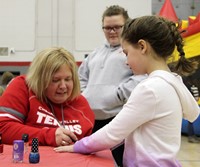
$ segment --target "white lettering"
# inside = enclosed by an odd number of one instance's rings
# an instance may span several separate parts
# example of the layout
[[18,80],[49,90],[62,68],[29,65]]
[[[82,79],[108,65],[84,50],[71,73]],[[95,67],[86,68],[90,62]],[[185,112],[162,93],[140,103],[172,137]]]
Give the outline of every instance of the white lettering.
[[58,126],[58,124],[57,120],[53,117],[45,114],[38,111],[37,113],[38,117],[37,121],[35,122],[40,123],[51,125]]
[[82,134],[81,126],[78,124],[76,125],[65,125],[65,129],[70,130],[72,132],[76,133],[80,135]]
[[47,115],[45,119],[44,124],[54,125],[53,124],[54,118],[50,116]]
[[54,124],[54,126],[58,126],[59,124],[57,120],[55,118],[54,120],[53,126]]
[[[37,114],[38,116],[37,123],[43,124],[50,125],[58,126],[59,124],[57,120],[53,117],[49,115],[42,113],[38,111]],[[82,128],[80,124],[76,124],[74,125],[65,125],[65,129],[70,130],[70,131],[75,133],[79,135],[83,134],[82,133]],[[72,123],[76,122],[80,122],[77,120],[67,120],[69,121],[65,121],[65,123],[74,122]],[[42,109],[40,106],[39,109]]]
[[78,124],[76,125],[74,125],[74,129],[75,133],[80,134],[78,135],[82,134],[81,126]]
[[39,111],[43,111],[47,113],[48,114],[53,116],[53,114],[40,106],[38,108]]
[[72,132],[74,132],[74,130],[73,125],[68,125],[69,130]]
[[38,116],[37,123],[41,123],[42,121],[42,119],[46,117],[46,114],[45,114],[38,112],[37,113]]
[[69,130],[69,128],[66,124],[65,127],[65,129]]

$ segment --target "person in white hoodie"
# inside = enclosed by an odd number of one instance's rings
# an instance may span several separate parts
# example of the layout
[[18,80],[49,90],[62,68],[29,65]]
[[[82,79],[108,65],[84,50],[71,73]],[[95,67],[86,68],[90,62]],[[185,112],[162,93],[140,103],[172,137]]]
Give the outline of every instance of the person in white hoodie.
[[[197,68],[197,63],[188,61],[185,57],[183,46],[183,40],[176,24],[168,20],[158,16],[143,16],[126,23],[122,32],[122,47],[124,52],[127,56],[127,63],[135,74],[148,74],[148,78],[139,83],[132,92],[127,102],[117,116],[108,124],[93,134],[78,141],[73,145],[54,148],[55,152],[71,152],[87,154],[113,147],[125,139],[125,147],[123,159],[123,167],[180,167],[181,165],[176,158],[176,156],[180,148],[181,140],[181,132],[182,118],[186,119],[192,122],[199,116],[200,110],[196,101],[182,81],[182,75],[187,75]],[[179,51],[180,57],[175,68],[177,73],[171,71],[166,62],[168,57],[173,54],[175,47]]]
[[[126,56],[123,52],[122,48],[120,44],[120,35],[122,31],[124,23],[129,19],[128,13],[123,7],[116,5],[111,5],[103,12],[102,17],[102,28],[104,35],[106,39],[104,44],[103,44],[97,48],[85,58],[79,68],[79,76],[82,94],[88,101],[90,106],[93,111],[95,115],[95,124],[93,129],[93,133],[94,132],[106,125],[108,123],[121,111],[122,107],[127,101],[132,91],[139,82],[146,77],[145,75],[141,76],[135,76],[132,71],[126,63]],[[119,167],[122,165],[123,145],[118,145],[120,146],[112,148],[112,153],[115,160]]]

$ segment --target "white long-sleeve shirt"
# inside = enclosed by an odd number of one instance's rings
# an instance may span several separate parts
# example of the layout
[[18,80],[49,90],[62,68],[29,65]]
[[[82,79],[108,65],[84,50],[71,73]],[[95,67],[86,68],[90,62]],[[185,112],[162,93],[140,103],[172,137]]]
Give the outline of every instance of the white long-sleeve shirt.
[[192,122],[198,117],[200,110],[198,104],[183,83],[181,77],[175,74],[159,70],[151,73],[147,79],[142,81],[132,92],[130,97],[127,102],[117,116],[107,125],[92,135],[81,140],[75,143],[74,148],[74,152],[85,153],[90,153],[105,149],[111,148],[113,147],[125,139],[125,147],[123,163],[125,167],[177,167],[181,166],[176,159],[176,156],[180,148],[182,117]]

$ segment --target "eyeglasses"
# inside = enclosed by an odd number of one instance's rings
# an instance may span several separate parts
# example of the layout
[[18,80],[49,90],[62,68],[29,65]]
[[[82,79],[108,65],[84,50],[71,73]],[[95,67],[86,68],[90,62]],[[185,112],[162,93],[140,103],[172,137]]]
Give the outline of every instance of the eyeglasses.
[[101,28],[105,31],[103,32],[111,32],[113,29],[114,32],[118,32],[122,29],[123,25],[119,25],[117,26],[112,27],[108,26],[107,26],[104,27],[104,26]]

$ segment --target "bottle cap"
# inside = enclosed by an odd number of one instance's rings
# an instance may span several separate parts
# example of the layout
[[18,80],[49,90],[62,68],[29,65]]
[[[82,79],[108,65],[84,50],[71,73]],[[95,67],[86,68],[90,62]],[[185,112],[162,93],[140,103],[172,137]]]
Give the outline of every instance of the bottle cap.
[[27,134],[23,134],[22,137],[22,139],[25,143],[28,142],[29,138],[29,135]]
[[33,137],[32,142],[31,152],[37,153],[38,151],[39,141],[38,143],[38,138],[34,138]]

